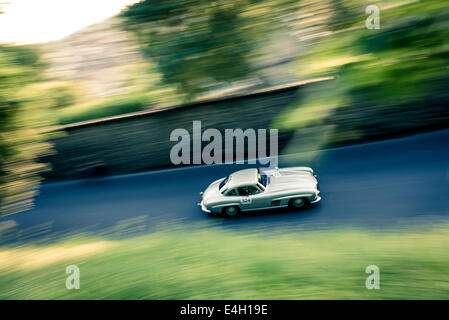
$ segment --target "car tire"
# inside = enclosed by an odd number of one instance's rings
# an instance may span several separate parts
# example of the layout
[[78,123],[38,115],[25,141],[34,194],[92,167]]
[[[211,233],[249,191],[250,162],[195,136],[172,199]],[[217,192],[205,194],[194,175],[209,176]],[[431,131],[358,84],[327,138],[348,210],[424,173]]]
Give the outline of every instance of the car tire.
[[292,198],[289,203],[290,207],[298,209],[299,208],[301,208],[307,206],[309,203],[308,199],[304,198]]
[[224,215],[228,217],[234,217],[238,215],[240,211],[239,207],[235,206],[227,206],[229,207],[224,207],[223,210]]

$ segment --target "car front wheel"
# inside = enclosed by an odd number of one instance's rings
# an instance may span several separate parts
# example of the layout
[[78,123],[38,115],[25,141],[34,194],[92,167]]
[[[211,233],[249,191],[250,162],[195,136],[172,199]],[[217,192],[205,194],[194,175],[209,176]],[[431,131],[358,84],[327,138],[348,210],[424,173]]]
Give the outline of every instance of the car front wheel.
[[304,198],[295,198],[290,200],[290,206],[296,208],[300,208],[306,206],[308,204],[308,200]]
[[223,208],[223,210],[224,214],[229,217],[233,217],[237,215],[239,212],[239,208],[236,206],[230,206]]

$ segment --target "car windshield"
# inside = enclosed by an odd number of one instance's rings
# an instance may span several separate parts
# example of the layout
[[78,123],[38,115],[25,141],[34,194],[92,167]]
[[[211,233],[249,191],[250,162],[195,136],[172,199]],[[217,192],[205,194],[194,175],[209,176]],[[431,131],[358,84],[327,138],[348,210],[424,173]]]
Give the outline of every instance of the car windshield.
[[219,189],[222,194],[228,189],[224,188],[228,181],[228,177],[226,177],[219,185]]
[[267,175],[263,173],[259,173],[258,176],[258,182],[265,188],[267,186],[267,182],[268,180]]

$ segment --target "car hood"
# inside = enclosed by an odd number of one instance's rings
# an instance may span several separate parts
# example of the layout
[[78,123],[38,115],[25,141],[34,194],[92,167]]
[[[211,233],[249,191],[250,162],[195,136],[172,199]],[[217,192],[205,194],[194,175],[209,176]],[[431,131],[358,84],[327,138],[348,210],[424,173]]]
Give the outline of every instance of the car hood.
[[206,205],[214,201],[215,201],[219,200],[222,196],[219,190],[219,184],[226,178],[222,178],[218,180],[217,180],[210,184],[207,188],[203,193],[202,198],[204,204]]

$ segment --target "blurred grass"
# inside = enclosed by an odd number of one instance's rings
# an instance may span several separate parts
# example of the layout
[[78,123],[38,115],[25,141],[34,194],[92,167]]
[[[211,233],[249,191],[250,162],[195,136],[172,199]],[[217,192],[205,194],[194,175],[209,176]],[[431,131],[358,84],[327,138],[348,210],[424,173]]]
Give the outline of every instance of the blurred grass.
[[[39,246],[31,245],[16,248],[0,247],[0,299],[449,299],[449,225],[443,227],[400,231],[371,231],[342,229],[338,231],[308,231],[297,234],[287,234],[276,236],[257,233],[248,234],[210,229],[193,231],[172,230],[120,241],[110,241],[81,237],[56,244]],[[66,290],[65,285],[65,267],[72,264],[80,268],[81,290]],[[380,290],[369,290],[365,288],[365,268],[373,263],[380,268]]]
[[63,125],[78,122],[96,119],[145,110],[152,100],[147,94],[136,94],[134,95],[130,95],[115,97],[69,106],[56,111],[56,116],[59,123]]

